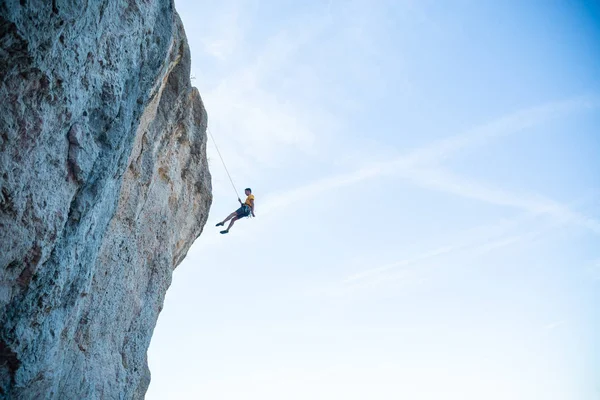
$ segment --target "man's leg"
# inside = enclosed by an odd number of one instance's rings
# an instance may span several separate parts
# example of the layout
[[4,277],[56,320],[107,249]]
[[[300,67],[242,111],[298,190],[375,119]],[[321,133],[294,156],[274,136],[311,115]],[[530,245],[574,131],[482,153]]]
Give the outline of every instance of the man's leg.
[[237,215],[236,212],[232,212],[227,218],[221,222],[215,225],[218,226],[224,226],[225,222],[229,221],[231,219]]
[[236,216],[232,218],[230,223],[226,230],[220,232],[223,233],[228,233],[231,228],[234,224],[239,218]]

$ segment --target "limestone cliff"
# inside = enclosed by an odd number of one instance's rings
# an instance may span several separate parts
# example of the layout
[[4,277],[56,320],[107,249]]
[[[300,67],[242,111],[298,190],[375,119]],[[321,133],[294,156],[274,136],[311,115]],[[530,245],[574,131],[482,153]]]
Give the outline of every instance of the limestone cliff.
[[190,85],[190,56],[183,28],[171,0],[34,1],[30,0],[0,1],[0,398],[39,399],[120,399],[143,398],[150,379],[145,355],[174,268],[180,263],[194,240],[202,233],[212,199],[210,178],[206,157],[206,113],[197,90]]

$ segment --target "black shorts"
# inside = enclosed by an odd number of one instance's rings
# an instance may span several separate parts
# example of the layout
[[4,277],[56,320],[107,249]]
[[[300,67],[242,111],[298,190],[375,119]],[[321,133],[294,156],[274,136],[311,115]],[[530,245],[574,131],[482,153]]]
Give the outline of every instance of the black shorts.
[[251,211],[250,207],[246,206],[243,206],[236,210],[236,214],[238,218],[241,218],[249,216]]

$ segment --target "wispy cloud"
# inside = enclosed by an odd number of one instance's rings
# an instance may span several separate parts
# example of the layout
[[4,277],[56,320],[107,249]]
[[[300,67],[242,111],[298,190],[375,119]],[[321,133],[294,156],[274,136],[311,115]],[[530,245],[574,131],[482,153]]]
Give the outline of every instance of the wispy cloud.
[[564,319],[560,319],[547,324],[543,326],[543,330],[547,331],[551,331],[556,329],[561,326],[566,324],[568,320]]
[[555,119],[559,119],[573,113],[600,107],[600,101],[597,97],[583,96],[560,101],[548,103],[534,107],[518,111],[467,131],[461,134],[447,138],[413,151],[396,162],[401,165],[428,165],[440,163],[462,151],[473,149],[487,143],[492,139],[517,134],[530,128]]
[[[420,254],[416,256],[362,271],[351,275],[328,287],[323,292],[329,295],[337,296],[350,294],[361,290],[376,288],[384,284],[388,285],[392,284],[397,285],[419,284],[426,280],[427,273],[447,265],[453,265],[449,257],[458,257],[461,263],[481,257],[488,253],[513,245],[524,245],[563,225],[554,221],[537,229],[520,232],[508,232],[503,235],[474,235],[451,243]],[[506,224],[501,223],[496,226],[492,225],[480,228],[482,232],[486,230],[493,231]]]
[[[406,279],[407,274],[415,274],[407,270],[421,269],[425,266],[432,266],[439,265],[444,263],[443,259],[456,254],[462,255],[462,259],[467,258],[471,259],[479,257],[496,250],[513,245],[522,245],[533,241],[550,232],[573,222],[572,218],[553,218],[545,223],[540,221],[544,213],[536,209],[532,209],[517,217],[454,234],[449,243],[421,253],[415,256],[373,268],[369,268],[344,278],[340,283],[345,290],[351,290],[373,286],[380,283],[401,279]],[[569,205],[569,207],[576,207],[596,199],[596,192],[591,195],[581,198]],[[435,259],[442,261],[431,263]]]
[[[430,165],[437,165],[461,152],[484,145],[492,139],[516,134],[524,131],[528,128],[576,112],[598,107],[600,103],[595,97],[581,97],[563,101],[550,103],[516,112],[458,135],[437,141],[404,155],[388,161],[374,163],[350,172],[331,176],[288,191],[268,197],[263,207],[268,211],[287,206],[335,189],[367,180],[389,175],[393,175],[409,180],[415,184],[483,200],[491,203],[509,205],[528,210],[546,211],[568,215],[568,211],[561,208],[557,203],[541,199],[536,199],[531,195],[524,201],[521,195],[513,195],[494,188],[484,187],[458,178],[438,169],[431,169]],[[569,215],[572,220],[576,219],[595,230],[599,227],[595,221],[587,221],[583,216]]]
[[240,13],[241,9],[238,4],[223,5],[226,9],[222,12],[218,13],[215,19],[208,18],[203,22],[210,25],[210,29],[206,29],[204,34],[199,38],[204,53],[215,58],[221,62],[227,62],[235,53],[243,42],[242,23]]
[[405,269],[411,267],[417,267],[431,260],[442,258],[457,253],[468,254],[471,256],[480,256],[493,250],[526,240],[534,237],[547,230],[548,228],[521,233],[514,233],[515,228],[517,228],[526,221],[532,221],[535,217],[531,214],[506,221],[502,221],[498,223],[484,226],[470,230],[462,234],[457,233],[458,239],[454,240],[447,244],[422,253],[410,258],[404,259],[378,267],[369,269],[350,275],[341,281],[345,284],[351,284],[397,269]]
[[441,169],[414,169],[403,176],[417,185],[439,191],[477,200],[496,205],[513,207],[536,214],[548,214],[561,221],[584,227],[595,233],[600,233],[600,221],[574,211],[568,207],[555,201],[536,194],[520,193],[511,192],[478,182],[462,178]]
[[[301,68],[296,59],[312,44],[327,25],[327,17],[323,15],[308,15],[289,22],[285,27],[274,32],[263,42],[247,39],[236,46],[245,48],[243,62],[230,64],[225,73],[216,80],[219,84],[203,91],[203,97],[209,111],[209,124],[217,135],[230,163],[235,171],[240,171],[240,180],[258,171],[263,167],[274,167],[285,161],[290,152],[309,153],[315,150],[318,127],[333,129],[336,120],[326,110],[301,101],[298,96],[290,96],[287,87],[290,75],[297,76]],[[317,93],[324,90],[317,80],[304,73],[301,83],[293,82],[305,90]]]

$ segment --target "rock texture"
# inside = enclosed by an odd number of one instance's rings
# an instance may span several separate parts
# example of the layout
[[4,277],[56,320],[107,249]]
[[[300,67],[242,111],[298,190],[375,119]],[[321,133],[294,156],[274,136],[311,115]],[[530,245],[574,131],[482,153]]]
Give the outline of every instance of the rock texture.
[[143,398],[150,378],[145,355],[174,268],[179,264],[205,224],[212,198],[206,155],[206,113],[197,90],[190,85],[189,71],[190,57],[183,28],[171,0],[34,1],[30,0],[0,1],[0,398],[39,399],[120,399]]

